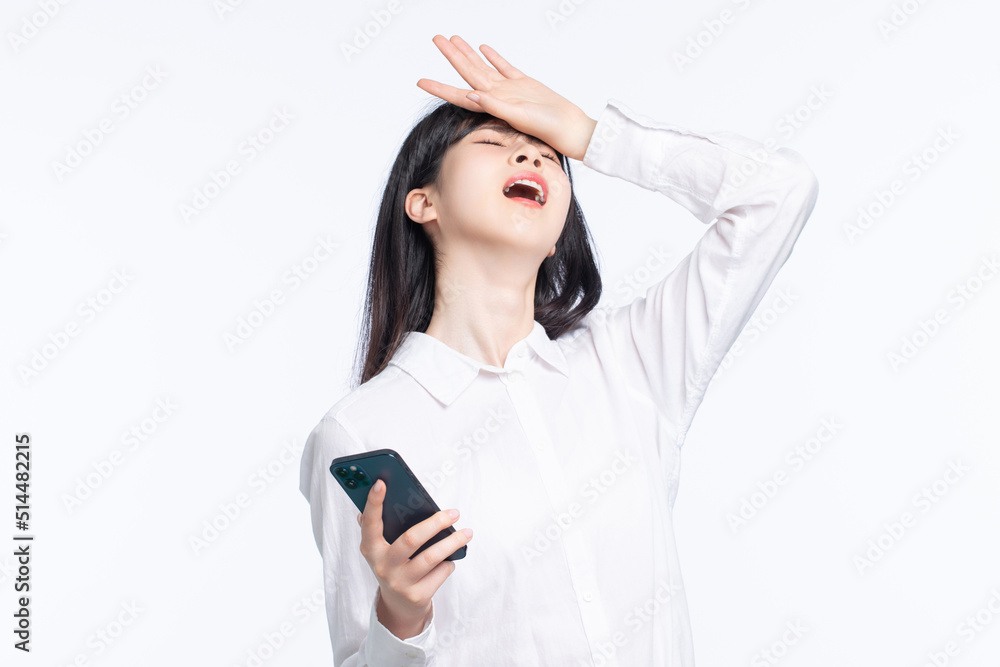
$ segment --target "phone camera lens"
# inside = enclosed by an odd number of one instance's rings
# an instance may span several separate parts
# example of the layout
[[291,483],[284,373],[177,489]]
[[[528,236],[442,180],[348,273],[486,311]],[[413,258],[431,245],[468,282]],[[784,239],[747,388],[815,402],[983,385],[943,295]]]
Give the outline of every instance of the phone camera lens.
[[358,484],[352,479],[347,479],[344,483],[347,488],[353,489],[357,488]]
[[363,471],[359,470],[355,472],[353,476],[355,480],[363,481],[367,480],[367,475]]
[[338,477],[345,478],[348,476],[348,471],[345,469],[347,468],[339,467],[335,469],[335,473]]

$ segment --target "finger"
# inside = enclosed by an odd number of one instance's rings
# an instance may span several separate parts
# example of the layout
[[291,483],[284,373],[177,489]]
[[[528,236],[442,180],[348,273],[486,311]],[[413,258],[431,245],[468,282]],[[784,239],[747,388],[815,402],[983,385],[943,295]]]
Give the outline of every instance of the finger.
[[452,561],[442,561],[421,578],[412,584],[412,591],[422,598],[427,597],[432,597],[447,578],[458,566]]
[[483,107],[479,104],[465,97],[470,91],[457,88],[431,80],[423,78],[417,81],[417,86],[429,93],[445,100],[457,106],[474,111],[483,111]]
[[472,536],[466,536],[463,530],[456,530],[455,532],[426,549],[419,554],[416,559],[424,558],[431,568],[443,561],[457,550],[471,541]]
[[488,69],[488,65],[486,63],[474,49],[458,35],[453,35],[451,40],[472,65],[481,69]]
[[[416,550],[441,531],[452,525],[458,518],[452,518],[448,511],[441,510],[411,527],[392,543],[390,549],[395,551],[394,557],[399,559],[399,562],[404,562],[410,558]],[[419,574],[414,578],[421,578],[434,564],[424,560],[418,570]],[[441,555],[442,559],[453,552],[455,548]],[[429,550],[434,547],[428,547]]]
[[514,67],[501,56],[493,49],[487,45],[483,44],[480,48],[486,56],[490,63],[502,74],[508,78],[513,78],[522,77],[525,75],[521,71]]
[[375,491],[380,479],[370,489],[362,515],[361,525],[362,529],[362,541],[367,543],[373,548],[381,548],[389,546],[383,537],[382,509],[385,492],[385,482],[381,481],[381,490]]
[[446,58],[467,83],[474,87],[481,87],[485,82],[482,69],[478,70],[465,54],[454,43],[437,34],[433,39],[435,44]]

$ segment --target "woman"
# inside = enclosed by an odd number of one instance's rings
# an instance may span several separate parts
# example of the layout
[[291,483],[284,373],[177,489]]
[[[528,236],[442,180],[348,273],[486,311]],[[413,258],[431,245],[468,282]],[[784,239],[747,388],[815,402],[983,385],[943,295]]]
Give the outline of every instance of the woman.
[[[404,142],[388,180],[377,223],[369,275],[361,384],[334,405],[310,434],[302,459],[301,489],[311,505],[314,534],[321,553],[334,665],[693,665],[692,637],[671,520],[682,444],[710,380],[788,256],[818,197],[817,179],[796,152],[783,148],[768,156],[759,143],[731,133],[700,133],[644,118],[612,99],[597,120],[482,45],[489,67],[463,39],[438,36],[433,41],[474,91],[470,92],[421,78],[417,85],[446,101],[420,121]],[[640,298],[619,308],[596,307],[602,288],[585,222],[574,195],[567,158],[670,197],[710,226],[690,254]],[[462,508],[463,521],[477,531],[458,530],[410,560],[415,549],[457,520],[457,511],[440,511],[388,545],[382,536],[383,481],[374,485],[361,515],[328,472],[333,457],[382,448],[396,449],[442,508]],[[459,561],[443,560],[466,543],[468,555]]]

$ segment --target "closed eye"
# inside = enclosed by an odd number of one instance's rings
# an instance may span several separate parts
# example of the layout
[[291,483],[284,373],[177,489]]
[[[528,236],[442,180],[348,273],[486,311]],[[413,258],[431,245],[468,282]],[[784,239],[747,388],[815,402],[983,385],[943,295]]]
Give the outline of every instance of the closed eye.
[[[500,146],[504,146],[501,143],[489,140],[483,140],[474,143],[483,143],[495,145]],[[548,158],[558,163],[560,161],[554,156],[546,153],[542,153],[543,156]]]

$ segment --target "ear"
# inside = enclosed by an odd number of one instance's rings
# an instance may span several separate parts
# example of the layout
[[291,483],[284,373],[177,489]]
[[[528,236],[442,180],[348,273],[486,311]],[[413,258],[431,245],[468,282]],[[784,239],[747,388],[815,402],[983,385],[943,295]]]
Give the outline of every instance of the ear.
[[417,188],[408,193],[404,201],[404,209],[408,217],[415,222],[422,224],[437,219],[436,213],[436,209],[433,204],[428,198],[429,192],[428,188]]
[[555,254],[556,250],[556,246],[554,244],[552,248],[550,251],[547,255],[547,257],[551,257]]

